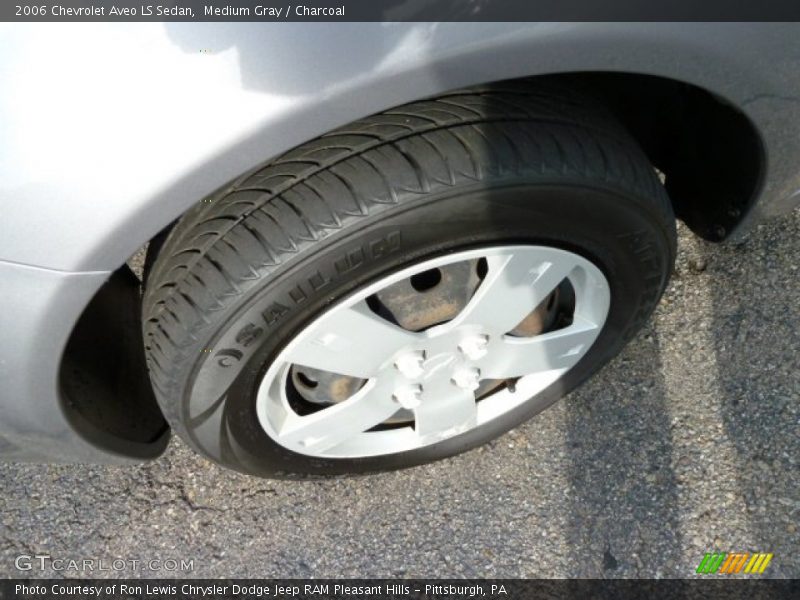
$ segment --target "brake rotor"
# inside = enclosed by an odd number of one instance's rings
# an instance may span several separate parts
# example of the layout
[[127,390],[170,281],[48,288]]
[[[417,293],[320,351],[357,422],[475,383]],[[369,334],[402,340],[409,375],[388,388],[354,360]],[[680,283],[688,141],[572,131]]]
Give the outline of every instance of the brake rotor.
[[358,391],[367,380],[302,366],[294,365],[291,370],[291,377],[293,385],[304,400],[316,404],[328,405],[344,401]]
[[478,272],[478,260],[471,260],[448,265],[427,271],[391,285],[379,291],[375,295],[381,306],[385,308],[397,324],[406,329],[413,331],[421,331],[454,318],[464,309],[481,282]]

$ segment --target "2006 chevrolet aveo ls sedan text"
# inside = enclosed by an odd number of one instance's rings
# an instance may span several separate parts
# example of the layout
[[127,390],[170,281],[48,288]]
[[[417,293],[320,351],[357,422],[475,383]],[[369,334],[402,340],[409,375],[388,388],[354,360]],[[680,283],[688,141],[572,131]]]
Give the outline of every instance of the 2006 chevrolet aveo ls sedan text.
[[[800,196],[800,26],[789,24],[358,23],[352,24],[7,24],[0,35],[0,207],[0,456],[7,460],[127,463],[159,456],[173,430],[196,451],[224,466],[260,476],[296,476],[394,469],[436,460],[482,445],[545,409],[613,358],[650,316],[669,278],[676,252],[676,217],[708,241],[733,240],[759,219],[792,209]],[[126,262],[145,246],[144,272],[134,274]]]

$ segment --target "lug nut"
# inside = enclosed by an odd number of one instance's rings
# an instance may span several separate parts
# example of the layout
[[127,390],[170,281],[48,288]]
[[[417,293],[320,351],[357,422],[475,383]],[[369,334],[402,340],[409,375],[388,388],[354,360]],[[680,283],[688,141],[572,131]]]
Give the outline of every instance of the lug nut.
[[409,379],[415,379],[421,376],[424,372],[423,363],[425,356],[423,352],[416,351],[414,352],[409,352],[402,355],[395,361],[395,366],[402,375]]
[[480,375],[480,370],[476,368],[463,367],[455,370],[451,379],[451,382],[458,387],[466,390],[473,391],[479,387]]
[[409,386],[405,386],[396,390],[395,391],[392,397],[393,400],[405,409],[412,410],[419,406],[422,401],[421,397],[422,391],[422,385],[411,385]]
[[465,339],[459,344],[459,349],[465,356],[471,360],[477,360],[486,355],[489,338],[487,335],[476,335]]

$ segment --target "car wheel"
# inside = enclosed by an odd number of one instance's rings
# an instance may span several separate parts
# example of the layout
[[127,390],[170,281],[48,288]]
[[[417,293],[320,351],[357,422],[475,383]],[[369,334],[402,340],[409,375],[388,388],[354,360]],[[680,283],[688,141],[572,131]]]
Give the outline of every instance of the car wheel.
[[675,222],[668,199],[650,163],[627,133],[590,102],[559,92],[518,85],[459,92],[405,106],[357,122],[303,145],[247,175],[189,211],[169,234],[152,268],[145,291],[143,322],[148,366],[155,391],[170,425],[194,448],[220,464],[263,477],[350,473],[405,467],[447,457],[485,443],[543,410],[612,359],[648,318],[665,287],[675,257]]

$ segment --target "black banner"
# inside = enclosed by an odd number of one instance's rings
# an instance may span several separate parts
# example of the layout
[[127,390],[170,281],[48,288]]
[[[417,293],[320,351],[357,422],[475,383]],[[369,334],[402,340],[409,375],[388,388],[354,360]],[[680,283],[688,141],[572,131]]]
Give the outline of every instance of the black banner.
[[757,3],[750,0],[666,0],[659,2],[643,0],[315,0],[182,0],[151,3],[146,0],[14,0],[0,3],[0,21],[50,22],[55,21],[378,21],[682,21],[800,21],[800,3],[795,0],[763,0]]
[[689,580],[395,580],[202,580],[173,579],[157,580],[70,579],[54,580],[0,580],[0,599],[5,600],[129,600],[168,600],[177,598],[185,600],[253,600],[265,599],[286,600],[304,599],[381,600],[447,599],[454,600],[482,598],[488,600],[512,600],[533,598],[599,600],[704,598],[726,600],[746,599],[750,600],[792,598],[800,597],[800,583],[793,580],[744,579],[698,579]]

